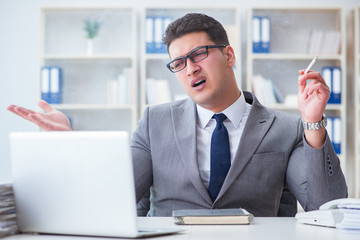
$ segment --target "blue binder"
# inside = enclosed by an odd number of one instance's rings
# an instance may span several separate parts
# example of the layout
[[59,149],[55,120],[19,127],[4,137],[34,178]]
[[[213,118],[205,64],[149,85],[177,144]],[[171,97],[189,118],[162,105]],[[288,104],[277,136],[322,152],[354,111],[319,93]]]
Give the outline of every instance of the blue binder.
[[332,71],[331,67],[323,67],[322,70],[322,76],[325,82],[328,86],[330,90],[330,94],[329,98],[328,103],[333,103],[333,98],[332,81]]
[[62,101],[62,78],[61,69],[58,67],[51,67],[50,70],[50,103],[53,104],[60,104]]
[[341,154],[342,136],[342,127],[341,118],[337,116],[328,116],[327,119],[327,125],[326,129],[333,146],[336,153],[337,154]]
[[339,117],[333,117],[333,139],[332,144],[333,142],[334,149],[337,154],[341,154],[341,150],[342,134],[342,129],[341,118]]
[[50,68],[46,66],[45,66],[41,68],[41,99],[47,101],[45,102],[50,102]]
[[265,16],[254,16],[253,19],[253,53],[269,53],[270,51],[270,39],[271,37],[270,18]]
[[[168,26],[173,20],[171,17],[163,17],[162,26],[162,35],[166,34],[165,33],[165,31]],[[166,45],[162,42],[161,43],[161,53],[167,53],[167,49]]]
[[163,17],[155,17],[154,20],[154,47],[155,53],[160,53],[163,51],[161,51],[163,43],[162,42],[163,24]]
[[253,53],[261,53],[261,25],[261,17],[255,16],[254,16],[252,21],[253,31],[252,42],[253,40]]
[[168,25],[172,22],[172,18],[167,16],[161,16],[157,17],[151,16],[147,16],[146,19],[146,53],[167,53],[167,49],[165,45],[162,41],[162,38],[165,31]]
[[261,49],[262,53],[269,53],[270,51],[270,18],[268,17],[262,17],[261,20]]
[[42,99],[51,104],[57,104],[62,103],[62,72],[60,68],[55,66],[43,66],[41,69],[41,99]]
[[341,68],[339,67],[332,67],[326,66],[322,68],[322,75],[326,83],[329,86],[330,90],[330,96],[328,102],[330,104],[341,104],[341,91],[342,79]]
[[341,87],[342,83],[341,74],[342,76],[340,67],[333,67],[332,70],[332,82],[333,98],[333,102],[331,103],[337,104],[341,104]]
[[150,16],[149,16],[147,17],[146,18],[146,30],[145,28],[146,34],[146,53],[154,53],[155,49],[154,51],[154,17]]

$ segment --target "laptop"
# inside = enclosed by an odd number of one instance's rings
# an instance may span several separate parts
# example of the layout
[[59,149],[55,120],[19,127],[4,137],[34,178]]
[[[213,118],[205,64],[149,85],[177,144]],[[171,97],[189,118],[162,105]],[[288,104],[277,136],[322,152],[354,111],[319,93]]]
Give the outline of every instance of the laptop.
[[12,173],[18,225],[22,232],[115,237],[128,237],[132,238],[170,234],[182,231],[176,227],[168,229],[138,229],[137,224],[135,192],[133,170],[130,146],[129,133],[122,131],[110,132],[83,132],[76,131],[72,132],[24,132],[10,133],[10,148],[12,167]]

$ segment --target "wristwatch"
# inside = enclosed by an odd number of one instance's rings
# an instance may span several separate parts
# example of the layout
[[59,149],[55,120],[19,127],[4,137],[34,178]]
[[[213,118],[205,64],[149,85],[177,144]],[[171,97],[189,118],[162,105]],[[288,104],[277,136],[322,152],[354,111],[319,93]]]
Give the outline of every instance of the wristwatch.
[[325,115],[323,115],[322,120],[318,122],[306,122],[302,121],[303,125],[303,128],[306,130],[317,130],[321,128],[325,128],[327,125],[327,119]]

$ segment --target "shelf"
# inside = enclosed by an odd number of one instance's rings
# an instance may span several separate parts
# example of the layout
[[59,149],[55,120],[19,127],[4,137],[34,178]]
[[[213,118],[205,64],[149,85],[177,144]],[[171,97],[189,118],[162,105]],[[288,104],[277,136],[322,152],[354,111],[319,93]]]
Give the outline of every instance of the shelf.
[[260,6],[253,9],[264,11],[289,11],[293,12],[295,10],[300,12],[303,11],[307,11],[312,12],[318,11],[323,12],[325,11],[336,12],[334,13],[338,12],[339,8],[340,7],[329,7],[331,6],[317,7],[316,6],[308,7],[296,6],[292,7],[284,6],[285,7],[273,6]]
[[[293,111],[291,110],[298,111],[298,109],[297,105],[289,104],[283,104],[279,103],[277,104],[267,104],[266,107],[276,110],[282,110],[286,111],[288,110]],[[343,110],[343,106],[339,104],[328,104],[326,108],[326,111],[341,111]]]
[[[73,130],[124,130],[130,133],[134,131],[138,120],[137,67],[137,33],[136,12],[133,8],[113,6],[101,7],[45,7],[40,10],[40,50],[39,59],[40,69],[44,66],[60,69],[61,89],[61,104],[52,104],[54,108],[64,112],[71,119]],[[100,29],[98,35],[91,41],[87,38],[87,34],[84,29],[86,20],[100,23]],[[39,71],[40,87],[42,78],[46,72]]]
[[318,56],[318,60],[335,60],[339,61],[342,60],[343,56],[338,54],[339,55],[335,55],[309,54],[304,54],[284,53],[268,53],[264,54],[258,53],[251,53],[249,57],[258,60],[264,59],[265,60],[269,59],[278,60],[311,60],[315,55]]
[[160,54],[149,54],[149,53],[145,55],[145,59],[169,59],[169,55],[168,54],[164,54],[158,53]]
[[[262,100],[266,106],[272,109],[298,114],[300,113],[295,103],[297,98],[298,88],[298,70],[306,68],[314,56],[318,56],[318,60],[310,70],[321,72],[324,67],[335,66],[341,68],[341,104],[327,104],[325,111],[326,115],[341,118],[341,153],[339,157],[346,177],[350,175],[349,160],[347,157],[347,125],[348,120],[347,107],[347,96],[346,92],[347,88],[346,58],[345,19],[342,7],[327,8],[299,7],[255,7],[250,9],[248,13],[247,36],[247,77],[246,88],[259,90],[258,98]],[[270,20],[269,40],[269,53],[253,53],[253,16],[260,17],[265,17]],[[274,86],[277,91],[275,101],[277,96],[290,96],[288,101],[294,104],[266,104],[267,98],[270,102],[274,102],[274,98],[268,98],[269,94],[273,94]],[[333,49],[330,44],[324,36],[331,36],[333,33],[337,35],[331,40],[342,40],[339,49]],[[318,34],[319,38],[313,38],[315,31]],[[318,41],[314,39],[321,39],[324,41]],[[254,88],[253,82],[257,83]],[[323,47],[325,44],[329,47]],[[265,87],[266,91],[262,91]]]
[[99,54],[91,56],[84,55],[80,55],[72,54],[74,55],[64,54],[53,54],[51,55],[44,55],[42,58],[45,60],[58,60],[56,59],[63,60],[99,60],[108,59],[113,60],[111,59],[117,60],[126,59],[130,59],[134,57],[135,56],[129,55],[115,55],[105,54],[101,55]]
[[100,104],[51,104],[52,107],[58,110],[99,110],[103,109],[110,110],[133,110],[135,106],[131,105],[120,105]]
[[345,108],[344,110],[344,105],[342,104],[327,104],[326,109],[327,110],[343,111],[347,110]]

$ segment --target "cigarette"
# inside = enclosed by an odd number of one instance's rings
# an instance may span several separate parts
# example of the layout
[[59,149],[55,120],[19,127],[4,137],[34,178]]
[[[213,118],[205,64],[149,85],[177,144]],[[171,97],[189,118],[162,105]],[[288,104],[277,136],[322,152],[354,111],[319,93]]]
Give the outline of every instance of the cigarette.
[[317,60],[318,58],[318,56],[315,56],[310,63],[304,72],[304,74],[306,74]]

